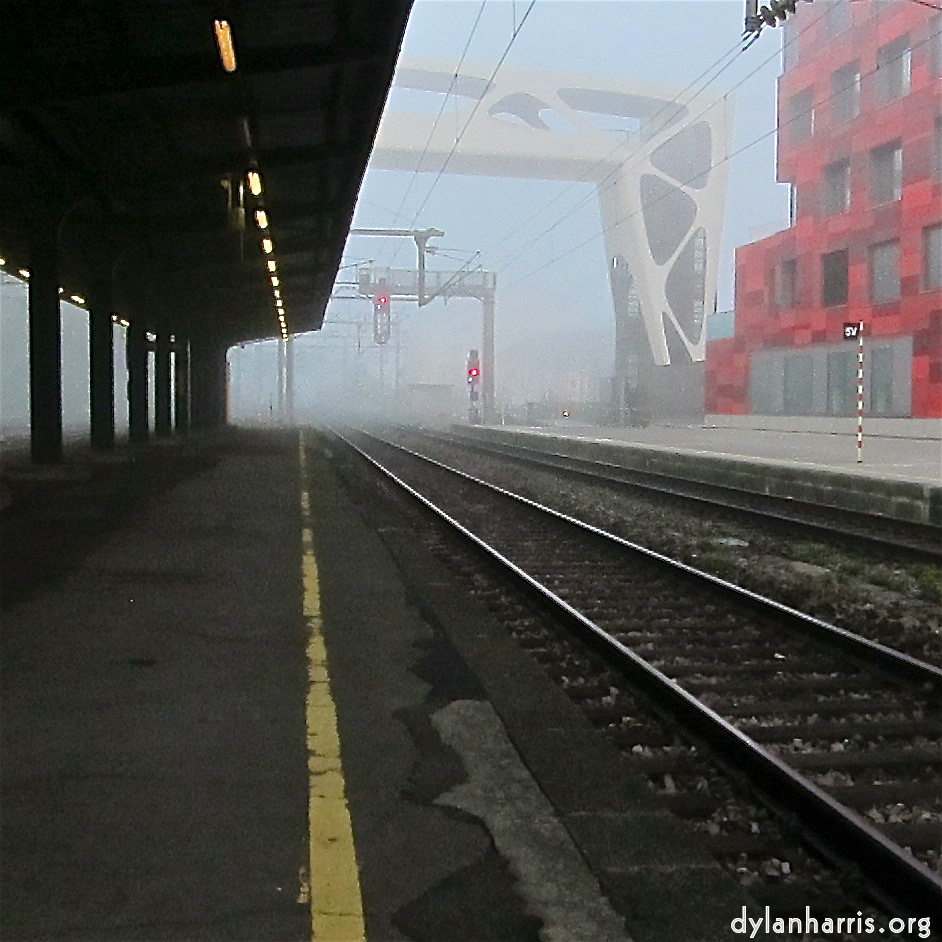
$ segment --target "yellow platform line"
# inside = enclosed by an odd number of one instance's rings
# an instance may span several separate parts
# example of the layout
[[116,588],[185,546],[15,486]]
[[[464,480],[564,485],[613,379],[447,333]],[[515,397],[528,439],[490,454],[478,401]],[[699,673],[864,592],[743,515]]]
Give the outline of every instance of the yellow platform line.
[[335,703],[331,694],[326,646],[322,628],[319,581],[314,549],[309,492],[307,488],[303,432],[299,441],[299,450],[302,563],[302,612],[307,642],[308,686],[305,709],[308,762],[308,818],[309,852],[306,873],[302,871],[299,901],[310,903],[311,937],[314,942],[364,942],[365,936],[361,890],[341,759]]

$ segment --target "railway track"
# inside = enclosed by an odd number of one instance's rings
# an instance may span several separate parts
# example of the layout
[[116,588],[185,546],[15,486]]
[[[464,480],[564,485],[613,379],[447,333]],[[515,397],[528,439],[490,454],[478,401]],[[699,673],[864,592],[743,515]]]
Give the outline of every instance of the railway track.
[[835,545],[871,549],[897,558],[934,563],[942,561],[942,532],[939,527],[813,504],[804,501],[746,492],[739,489],[628,468],[610,463],[542,452],[523,446],[480,441],[457,434],[409,428],[402,431],[434,443],[508,459],[524,466],[559,471],[584,481],[611,486],[627,487],[679,504],[693,502],[716,511],[794,534],[798,527],[809,537]]
[[942,670],[757,595],[385,441],[364,436],[348,442],[376,468],[431,510],[585,639],[622,675],[750,778],[773,803],[800,817],[811,841],[836,858],[853,860],[873,885],[902,909],[942,919]]

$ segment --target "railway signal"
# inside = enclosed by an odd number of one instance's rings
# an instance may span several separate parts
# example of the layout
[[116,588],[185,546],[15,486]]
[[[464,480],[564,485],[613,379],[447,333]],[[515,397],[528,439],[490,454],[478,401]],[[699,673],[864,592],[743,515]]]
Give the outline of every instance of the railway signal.
[[390,301],[387,293],[383,292],[375,296],[373,303],[373,326],[374,342],[378,345],[386,344],[390,335]]
[[467,381],[469,388],[469,421],[473,424],[478,424],[480,420],[479,401],[480,397],[479,386],[481,378],[481,372],[479,354],[477,350],[472,349],[469,353],[467,364]]

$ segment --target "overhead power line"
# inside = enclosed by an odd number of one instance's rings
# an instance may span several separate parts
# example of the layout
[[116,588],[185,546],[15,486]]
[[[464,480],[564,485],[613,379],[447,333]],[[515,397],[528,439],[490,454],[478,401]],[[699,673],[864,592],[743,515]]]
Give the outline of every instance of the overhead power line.
[[[521,248],[507,258],[498,273],[505,271],[515,260],[532,250],[534,246],[556,229],[579,209],[594,197],[594,192],[590,192],[551,225],[533,238],[528,240]],[[781,54],[779,49],[760,62],[757,66],[726,92],[725,97],[750,80],[770,62]],[[637,156],[636,160],[630,158],[623,164],[615,167],[597,184],[597,188],[605,185],[619,172],[629,170],[643,162],[645,156]],[[700,119],[719,103],[713,102],[702,110],[694,117],[687,120],[684,126],[689,126]],[[822,13],[804,27],[800,32],[811,28],[826,14]],[[732,63],[728,63],[699,91],[701,92],[724,71]],[[787,41],[785,45],[797,41],[797,35]],[[681,104],[676,97],[670,104]]]
[[[602,237],[612,229],[632,218],[669,196],[671,192],[667,192],[642,204],[640,208],[616,220],[608,226],[561,253],[510,284],[510,286],[515,286],[525,281],[588,244]],[[790,124],[813,113],[816,106],[827,102],[844,91],[839,89],[808,108],[795,114],[785,121],[729,154],[712,167],[719,166],[733,159]],[[910,48],[915,50],[938,38],[942,31],[930,34],[926,39]],[[877,67],[861,75],[861,79],[870,77],[879,72],[881,67]],[[681,186],[687,185],[701,176],[701,172],[682,182]]]

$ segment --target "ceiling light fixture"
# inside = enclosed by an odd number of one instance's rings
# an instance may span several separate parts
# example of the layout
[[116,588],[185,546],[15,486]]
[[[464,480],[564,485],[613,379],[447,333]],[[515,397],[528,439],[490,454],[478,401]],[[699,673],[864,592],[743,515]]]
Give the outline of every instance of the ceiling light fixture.
[[30,273],[28,269],[20,269],[18,273],[25,279],[27,279],[30,277]]
[[0,257],[0,266],[5,266],[6,264],[6,259],[2,257]]
[[268,220],[267,215],[264,209],[257,209],[255,212],[256,223],[260,229],[268,229]]
[[280,292],[276,287],[274,290],[273,288],[273,293],[276,299],[280,298],[281,297]]
[[269,238],[263,239],[261,244],[263,251],[267,254],[271,254],[273,250],[273,241]]
[[276,300],[276,306],[279,307],[283,307],[283,302],[281,299],[277,299],[279,300]]
[[277,264],[275,260],[268,260],[267,265],[269,272],[275,272],[277,268]]
[[260,175],[257,170],[250,170],[247,174],[247,180],[251,194],[257,197],[261,195],[262,189],[262,183]]
[[214,30],[221,63],[226,72],[233,73],[237,67],[232,31],[228,21],[216,19],[214,23]]
[[83,305],[85,302],[85,298],[79,295],[73,294],[70,299],[78,305]]
[[271,282],[274,287],[278,287],[280,284],[280,280],[275,274],[270,277]]

